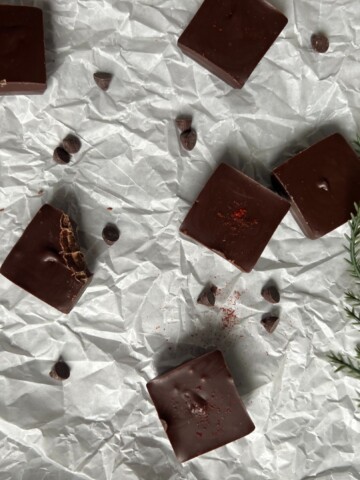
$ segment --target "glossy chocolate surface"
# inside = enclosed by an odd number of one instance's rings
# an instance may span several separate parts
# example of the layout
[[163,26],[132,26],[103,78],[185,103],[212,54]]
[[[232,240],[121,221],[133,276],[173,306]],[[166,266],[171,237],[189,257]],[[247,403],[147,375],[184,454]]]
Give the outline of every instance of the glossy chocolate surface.
[[178,45],[184,53],[234,88],[241,88],[283,29],[287,23],[287,18],[266,1],[260,0],[205,0],[193,19],[178,40]]
[[44,40],[43,17],[42,12],[39,8],[23,6],[0,5],[0,95],[15,94],[39,94],[44,92],[46,88],[46,73]]
[[180,462],[185,461],[231,442],[251,433],[255,427],[248,414],[237,391],[235,384],[220,351],[214,351],[181,365],[173,370],[150,381],[147,385],[148,390],[177,457]]
[[89,283],[92,276],[86,267],[84,257],[80,251],[76,236],[75,225],[65,213],[49,205],[44,205],[35,216],[9,254],[0,268],[0,273],[17,285],[38,298],[64,313],[68,313],[74,306]]
[[270,190],[264,187],[241,172],[225,164],[221,164],[210,178],[189,212],[181,226],[180,231],[222,256],[244,271],[249,272],[253,268],[280,222],[291,206],[289,202]]
[[360,161],[355,153],[343,137],[339,134],[333,134],[290,159],[273,171],[274,184],[281,190],[287,194],[291,202],[291,210],[296,220],[306,236],[313,239],[323,236],[346,222],[354,209],[354,202],[360,202]]

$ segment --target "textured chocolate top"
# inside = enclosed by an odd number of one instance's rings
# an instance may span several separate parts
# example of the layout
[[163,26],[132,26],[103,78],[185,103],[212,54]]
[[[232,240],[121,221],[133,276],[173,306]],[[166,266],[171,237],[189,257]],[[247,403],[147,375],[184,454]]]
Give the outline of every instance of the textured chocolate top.
[[352,149],[340,134],[333,134],[290,159],[273,171],[273,179],[275,184],[291,198],[291,211],[305,234],[310,238],[314,239],[324,235],[346,222],[354,208],[354,202],[360,202],[360,161]]
[[44,205],[35,216],[5,260],[0,269],[0,273],[20,287],[62,312],[68,313],[73,307],[90,281],[92,276],[88,270],[76,239],[75,225],[65,213],[49,205]]
[[183,52],[233,87],[238,89],[242,87],[257,65],[283,29],[287,23],[287,18],[264,0],[205,0],[193,19],[178,40],[178,44]]
[[44,41],[43,20],[42,11],[38,8],[23,6],[0,5],[0,95],[9,94],[26,94],[43,93],[46,88],[46,74]]
[[240,438],[252,432],[255,427],[246,411],[220,351],[215,351],[185,363],[173,370],[156,378],[148,383],[147,387],[178,460],[183,462]]
[[253,268],[280,222],[290,207],[290,203],[237,170],[225,164],[221,164],[211,177],[200,194],[180,227],[180,231],[219,254],[243,270],[248,272]]

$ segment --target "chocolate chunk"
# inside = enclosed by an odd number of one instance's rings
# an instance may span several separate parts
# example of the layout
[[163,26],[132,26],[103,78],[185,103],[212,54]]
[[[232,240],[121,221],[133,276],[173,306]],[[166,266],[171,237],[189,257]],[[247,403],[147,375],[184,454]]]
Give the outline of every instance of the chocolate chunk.
[[147,384],[147,388],[178,460],[183,462],[250,434],[255,427],[248,414],[237,391],[235,384],[220,351],[214,351],[183,364],[167,373],[159,376]]
[[15,94],[40,94],[44,92],[46,88],[46,76],[43,19],[42,11],[38,8],[25,6],[20,6],[0,5],[0,95]]
[[112,245],[119,239],[120,235],[119,229],[118,229],[116,225],[109,223],[104,228],[102,232],[102,235],[104,242],[111,246]]
[[68,365],[61,359],[59,359],[59,361],[55,363],[52,369],[49,374],[51,377],[57,380],[64,380],[70,377],[70,369]]
[[54,151],[53,155],[53,159],[56,163],[61,164],[67,164],[69,163],[71,159],[71,155],[62,147],[57,147]]
[[180,137],[180,141],[184,149],[190,151],[195,147],[197,139],[197,135],[195,130],[191,128],[188,130],[186,130],[181,133]]
[[92,275],[87,268],[77,240],[76,231],[76,225],[64,212],[49,205],[44,205],[38,212],[28,226],[1,266],[0,273],[17,285],[41,300],[64,313],[70,312],[90,282]]
[[268,286],[264,288],[263,289],[261,293],[264,299],[270,303],[275,304],[279,302],[280,300],[280,295],[278,289],[274,286]]
[[272,315],[266,315],[266,316],[262,318],[261,323],[268,332],[269,333],[273,333],[279,323],[279,317]]
[[81,143],[80,139],[76,136],[72,134],[68,134],[64,139],[62,143],[64,150],[70,154],[74,154],[79,152],[81,148]]
[[178,129],[182,132],[187,131],[191,129],[192,122],[192,118],[189,116],[180,116],[176,118],[176,125]]
[[205,306],[214,306],[215,304],[215,297],[217,289],[217,287],[216,286],[211,284],[212,285],[207,285],[203,290],[199,296],[196,302]]
[[100,71],[95,73],[94,73],[93,77],[94,77],[95,82],[100,89],[104,91],[107,91],[110,85],[113,75],[109,73]]
[[306,236],[312,239],[318,238],[330,232],[346,222],[350,218],[354,203],[360,202],[360,160],[352,149],[340,134],[333,134],[300,153],[275,169],[272,173],[274,185],[289,197],[291,202],[291,212]]
[[178,41],[178,45],[184,53],[234,88],[241,88],[276,39],[287,23],[287,18],[266,1],[260,0],[204,0],[200,8]]
[[280,222],[289,209],[290,205],[288,201],[251,179],[239,171],[225,164],[221,164],[209,179],[181,225],[180,230],[183,234],[188,236],[222,256],[239,268],[247,272],[253,268]]
[[316,33],[311,36],[311,44],[313,49],[319,53],[324,53],[328,50],[329,46],[329,41],[327,37],[324,34],[320,33]]

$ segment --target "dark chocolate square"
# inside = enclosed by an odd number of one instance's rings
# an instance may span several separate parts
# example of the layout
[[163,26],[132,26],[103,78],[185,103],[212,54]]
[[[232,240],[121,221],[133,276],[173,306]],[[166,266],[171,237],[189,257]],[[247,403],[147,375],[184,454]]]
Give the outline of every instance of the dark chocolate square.
[[239,171],[222,163],[213,174],[203,189],[187,215],[180,228],[181,232],[219,254],[244,271],[249,272],[253,268],[277,227],[290,207],[289,202],[258,183]]
[[306,236],[313,239],[323,236],[346,222],[354,208],[354,202],[360,202],[360,161],[352,149],[340,134],[333,134],[290,159],[273,171],[273,179],[275,184],[290,197],[291,205],[291,212]]
[[193,19],[178,40],[178,45],[184,53],[234,88],[241,88],[283,29],[287,23],[287,18],[267,2],[263,0],[205,0]]
[[44,205],[35,216],[9,254],[0,268],[0,273],[17,285],[38,298],[64,313],[68,313],[72,309],[91,280],[92,275],[87,269],[83,255],[80,251],[76,235],[76,225],[65,213],[49,205]]
[[43,93],[46,88],[46,73],[44,40],[43,19],[42,12],[39,8],[24,6],[20,6],[0,5],[0,95],[9,94],[38,94]]
[[220,351],[214,351],[183,364],[173,370],[158,377],[148,383],[147,388],[156,408],[157,412],[179,461],[183,462],[245,436],[252,432],[255,427],[248,414],[238,393],[231,375]]

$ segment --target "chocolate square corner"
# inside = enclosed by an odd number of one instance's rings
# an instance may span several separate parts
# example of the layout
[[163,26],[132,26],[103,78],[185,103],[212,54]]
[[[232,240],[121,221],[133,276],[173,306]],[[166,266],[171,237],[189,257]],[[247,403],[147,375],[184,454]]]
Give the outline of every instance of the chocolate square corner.
[[241,89],[247,80],[288,22],[287,18],[274,7],[264,0],[243,0],[235,2],[231,0],[205,0],[191,21],[178,40],[178,45],[184,53],[234,88]]
[[46,70],[44,36],[43,14],[41,9],[29,6],[9,5],[0,5],[0,95],[17,94],[40,94],[44,92],[46,88]]
[[323,236],[345,223],[349,219],[355,203],[360,201],[360,160],[341,134],[335,133],[289,159],[283,164],[273,170],[272,175],[274,185],[287,195],[291,203],[291,212],[305,235],[311,239],[315,239]]

